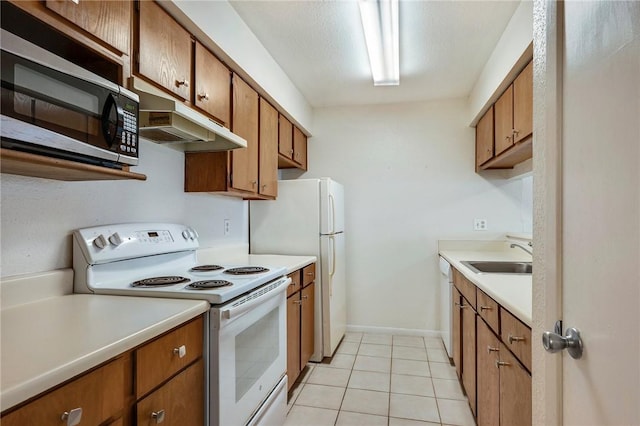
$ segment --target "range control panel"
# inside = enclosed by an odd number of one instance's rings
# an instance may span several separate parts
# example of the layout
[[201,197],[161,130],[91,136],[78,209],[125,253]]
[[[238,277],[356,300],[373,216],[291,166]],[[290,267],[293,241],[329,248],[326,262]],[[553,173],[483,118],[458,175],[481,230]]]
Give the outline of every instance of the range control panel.
[[77,248],[81,250],[88,264],[96,264],[172,252],[196,250],[199,246],[197,232],[192,228],[181,224],[143,223],[135,223],[133,224],[125,224],[107,225],[81,229],[74,231],[74,250]]

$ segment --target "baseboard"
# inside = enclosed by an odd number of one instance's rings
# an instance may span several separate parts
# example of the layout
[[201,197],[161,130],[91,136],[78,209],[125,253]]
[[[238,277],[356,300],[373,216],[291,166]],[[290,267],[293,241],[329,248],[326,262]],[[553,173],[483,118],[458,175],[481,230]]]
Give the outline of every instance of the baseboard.
[[411,329],[403,328],[381,327],[367,326],[347,325],[346,330],[348,332],[360,332],[376,334],[388,334],[412,336],[430,337],[441,338],[442,334],[441,330],[431,330]]

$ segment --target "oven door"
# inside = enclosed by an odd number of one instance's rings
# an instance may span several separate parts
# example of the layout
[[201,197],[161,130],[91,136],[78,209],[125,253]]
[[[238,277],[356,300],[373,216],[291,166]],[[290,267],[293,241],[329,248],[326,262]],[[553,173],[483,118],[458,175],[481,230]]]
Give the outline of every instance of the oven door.
[[245,425],[257,411],[286,373],[286,300],[285,291],[291,279],[284,278],[257,290],[227,306],[212,309],[211,322],[211,346],[210,395],[211,425],[217,426],[228,425]]

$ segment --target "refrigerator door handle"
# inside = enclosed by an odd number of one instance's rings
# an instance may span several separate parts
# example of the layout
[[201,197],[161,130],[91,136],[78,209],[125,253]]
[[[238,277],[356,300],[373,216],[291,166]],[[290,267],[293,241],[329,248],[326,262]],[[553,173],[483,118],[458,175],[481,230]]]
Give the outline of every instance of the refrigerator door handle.
[[335,233],[335,202],[334,198],[332,194],[329,194],[329,201],[331,208],[331,222],[330,226],[329,231],[330,234]]
[[336,265],[336,258],[335,241],[335,237],[331,235],[330,239],[331,243],[332,259],[332,269],[331,267],[330,277],[332,277],[335,275]]

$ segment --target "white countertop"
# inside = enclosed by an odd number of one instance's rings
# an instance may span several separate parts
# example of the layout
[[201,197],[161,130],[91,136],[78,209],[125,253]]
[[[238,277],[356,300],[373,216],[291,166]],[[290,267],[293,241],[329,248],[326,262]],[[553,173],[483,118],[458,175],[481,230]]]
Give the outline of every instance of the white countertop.
[[462,264],[461,261],[531,261],[531,256],[519,249],[511,249],[506,242],[498,242],[474,244],[474,242],[455,242],[455,244],[449,244],[442,242],[439,247],[439,253],[444,258],[456,269],[483,291],[497,302],[530,327],[532,326],[532,275],[528,274],[519,275],[515,274],[493,274],[487,273],[477,274]]
[[287,274],[304,267],[317,261],[316,256],[298,256],[282,255],[256,254],[238,253],[223,255],[217,250],[200,249],[198,252],[198,258],[199,262],[207,263],[214,262],[240,264],[251,266],[258,266],[287,267]]
[[[207,311],[209,307],[208,302],[193,300],[71,294],[48,294],[45,298],[18,304],[3,303],[3,308],[0,312],[2,376],[0,394],[0,410],[5,410],[147,341]],[[3,281],[3,298],[15,291],[15,285],[5,289]],[[33,283],[18,283],[20,287],[33,289]]]

